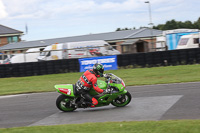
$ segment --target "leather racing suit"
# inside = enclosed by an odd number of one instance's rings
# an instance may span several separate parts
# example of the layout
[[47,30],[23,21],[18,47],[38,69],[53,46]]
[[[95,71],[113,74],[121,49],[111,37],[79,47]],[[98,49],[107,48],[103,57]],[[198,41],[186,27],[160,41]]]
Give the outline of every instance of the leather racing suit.
[[80,78],[76,83],[76,90],[79,95],[84,98],[87,102],[91,103],[91,107],[93,107],[98,104],[98,103],[97,99],[89,95],[89,90],[93,87],[95,91],[99,93],[103,93],[104,90],[100,89],[97,85],[97,78],[93,70],[91,69],[92,70],[87,70]]

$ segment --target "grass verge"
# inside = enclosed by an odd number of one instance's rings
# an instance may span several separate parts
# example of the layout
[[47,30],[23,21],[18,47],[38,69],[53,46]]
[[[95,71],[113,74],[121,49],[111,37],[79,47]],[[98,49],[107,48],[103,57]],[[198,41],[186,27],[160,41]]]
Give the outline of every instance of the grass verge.
[[[197,65],[189,65],[175,66],[161,67],[147,68],[127,69],[123,69],[108,71],[105,72],[107,73],[113,73],[123,79],[127,86],[138,85],[160,84],[170,83],[191,82],[200,81],[200,66],[199,64]],[[54,74],[51,75],[33,76],[28,77],[8,78],[1,78],[0,81],[0,95],[16,94],[23,93],[40,92],[55,91],[54,86],[56,84],[73,84],[78,80],[82,73],[78,72],[74,73]]]
[[1,133],[59,133],[63,132],[74,133],[80,132],[81,133],[199,133],[200,131],[200,120],[167,120],[165,121],[141,121],[121,122],[114,122],[94,123],[74,124],[63,125],[49,126],[44,126],[24,127],[1,129],[0,130]]

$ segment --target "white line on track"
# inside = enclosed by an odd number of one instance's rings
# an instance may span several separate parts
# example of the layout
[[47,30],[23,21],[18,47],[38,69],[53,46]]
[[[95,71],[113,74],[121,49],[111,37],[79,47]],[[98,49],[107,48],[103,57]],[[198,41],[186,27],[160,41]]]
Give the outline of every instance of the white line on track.
[[34,93],[29,93],[31,94],[22,94],[12,95],[0,96],[0,99],[9,98],[22,96],[25,96],[33,94]]
[[179,85],[184,84],[182,85],[187,84],[200,84],[200,82],[185,82],[183,83],[176,83],[162,84],[157,84],[147,85],[143,85],[129,86],[126,87],[141,87],[148,86],[146,87],[150,86],[154,86],[167,85]]

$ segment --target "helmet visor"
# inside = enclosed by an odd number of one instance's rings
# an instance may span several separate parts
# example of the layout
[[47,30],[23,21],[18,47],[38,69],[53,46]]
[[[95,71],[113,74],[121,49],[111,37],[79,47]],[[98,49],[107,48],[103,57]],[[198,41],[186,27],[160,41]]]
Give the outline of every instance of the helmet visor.
[[102,69],[97,72],[99,76],[100,74],[100,77],[104,77],[103,76],[104,69]]

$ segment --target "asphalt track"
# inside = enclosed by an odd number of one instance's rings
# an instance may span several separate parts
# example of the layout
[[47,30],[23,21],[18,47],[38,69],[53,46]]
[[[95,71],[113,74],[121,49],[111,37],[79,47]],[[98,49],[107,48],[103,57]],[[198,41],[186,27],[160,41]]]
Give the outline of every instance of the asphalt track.
[[76,111],[68,113],[64,113],[60,111],[56,108],[55,102],[57,97],[60,94],[56,92],[42,93],[27,94],[8,96],[0,96],[0,128],[5,128],[27,126],[48,125],[71,124],[90,122],[120,121],[131,121],[154,120],[183,119],[200,119],[200,82],[196,82],[192,83],[185,83],[171,84],[155,85],[137,86],[127,87],[127,90],[132,94],[133,98],[131,102],[128,106],[120,108],[115,107],[111,105],[105,107],[82,109],[77,109]]

